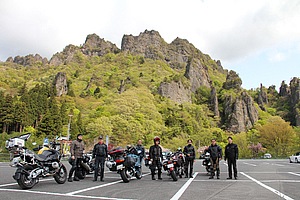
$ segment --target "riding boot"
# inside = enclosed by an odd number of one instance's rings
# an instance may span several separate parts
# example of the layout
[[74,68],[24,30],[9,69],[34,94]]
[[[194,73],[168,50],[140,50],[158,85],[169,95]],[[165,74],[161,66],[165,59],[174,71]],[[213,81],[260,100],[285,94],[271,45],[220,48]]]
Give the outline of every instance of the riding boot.
[[155,177],[154,173],[153,175],[152,173],[152,180],[156,180]]
[[158,179],[161,180],[162,180],[161,175],[162,171],[161,173],[161,169],[159,169],[158,172]]
[[185,175],[185,178],[188,178],[188,170],[186,170],[184,171]]

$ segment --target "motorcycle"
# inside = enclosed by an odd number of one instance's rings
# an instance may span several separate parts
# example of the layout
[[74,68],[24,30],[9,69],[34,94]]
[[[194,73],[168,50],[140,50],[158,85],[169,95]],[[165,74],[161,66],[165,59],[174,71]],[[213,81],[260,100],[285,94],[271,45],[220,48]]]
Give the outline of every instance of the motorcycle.
[[204,157],[204,159],[202,163],[202,164],[205,168],[208,173],[210,173],[211,164],[210,157],[210,153],[208,152],[206,152],[203,157]]
[[184,158],[184,154],[181,152],[176,152],[173,156],[174,158],[172,159],[177,160],[176,164],[175,165],[175,171],[177,176],[181,178],[182,178],[182,177],[184,174],[184,165],[185,161]]
[[138,180],[142,178],[141,166],[141,162],[140,164],[138,153],[134,147],[131,147],[126,150],[122,149],[115,149],[108,153],[109,160],[106,162],[106,166],[108,167],[110,171],[117,171],[120,175],[123,181],[123,182],[127,183],[129,182],[131,178],[135,176]]
[[[64,184],[67,179],[67,170],[65,166],[61,162],[61,156],[59,151],[53,149],[45,150],[40,155],[36,154],[32,151],[26,148],[24,142],[24,145],[18,146],[14,153],[14,157],[11,163],[11,167],[16,167],[17,169],[13,177],[17,182],[19,186],[23,189],[30,189],[39,182],[39,178],[41,178],[49,176],[53,176],[55,180],[58,184]],[[27,141],[31,134],[27,134],[27,137],[22,136],[25,142]],[[9,145],[7,148],[10,149]]]
[[164,170],[167,171],[167,174],[169,177],[170,175],[173,180],[173,181],[177,181],[178,180],[177,175],[177,168],[176,170],[177,162],[178,162],[176,156],[173,155],[175,154],[169,153],[171,154],[167,155],[165,160],[163,160],[162,165]]
[[[76,178],[77,176],[79,179],[83,179],[87,176],[85,175],[92,174],[94,172],[95,168],[95,160],[93,159],[91,154],[83,154],[83,157],[79,165],[79,168],[76,174]],[[69,161],[70,165],[72,165],[74,161],[74,160],[71,159],[71,156],[68,161]],[[98,173],[99,177],[100,175],[100,170]]]

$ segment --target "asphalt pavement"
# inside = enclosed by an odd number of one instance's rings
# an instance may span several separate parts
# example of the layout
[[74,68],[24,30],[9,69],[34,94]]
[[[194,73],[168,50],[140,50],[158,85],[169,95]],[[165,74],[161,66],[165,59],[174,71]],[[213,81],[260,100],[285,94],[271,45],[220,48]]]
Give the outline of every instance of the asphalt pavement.
[[[290,200],[295,199],[300,199],[300,163],[289,163],[289,159],[268,159],[246,160],[242,159],[238,161],[238,180],[227,180],[227,165],[224,161],[220,161],[221,173],[220,179],[210,179],[202,165],[202,160],[196,160],[194,166],[194,174],[193,178],[180,178],[175,183],[164,171],[162,175],[163,180],[151,180],[150,170],[143,165],[143,178],[139,180],[133,179],[128,183],[123,183],[119,175],[115,172],[106,171],[105,174],[104,182],[92,182],[93,176],[89,175],[83,180],[76,182],[67,182],[64,184],[57,184],[52,177],[41,179],[39,183],[29,190],[22,190],[11,176],[15,173],[15,168],[10,167],[8,163],[0,163],[0,200],[14,200],[18,199],[27,200],[39,200],[43,199],[60,200],[83,199],[147,199],[156,200],[179,199],[183,200],[202,199],[222,199],[226,200],[239,199],[247,200],[258,199],[286,199]],[[68,169],[70,168],[69,163],[64,162]]]

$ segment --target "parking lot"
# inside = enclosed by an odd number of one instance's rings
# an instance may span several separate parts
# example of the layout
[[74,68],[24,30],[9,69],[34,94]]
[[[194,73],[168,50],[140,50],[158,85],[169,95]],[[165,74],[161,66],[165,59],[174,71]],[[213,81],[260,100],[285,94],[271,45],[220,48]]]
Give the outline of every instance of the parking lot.
[[[209,180],[204,168],[201,164],[203,160],[196,160],[194,167],[194,178],[182,178],[175,182],[163,172],[162,180],[152,181],[150,176],[149,169],[143,166],[143,171],[144,177],[140,180],[133,179],[128,183],[123,183],[119,175],[115,172],[106,171],[105,174],[104,182],[92,182],[92,175],[88,175],[85,179],[77,182],[67,182],[61,185],[56,183],[53,178],[49,177],[41,179],[39,183],[29,190],[21,190],[12,177],[16,168],[10,168],[9,163],[0,163],[0,199],[6,200],[11,199],[33,200],[48,199],[66,200],[73,199],[161,199],[224,199],[241,199],[245,200],[260,199],[300,199],[300,164],[294,163],[289,163],[288,159],[283,159],[279,160],[273,159],[243,160],[238,160],[238,180],[226,180],[227,176],[227,164],[223,161],[220,162],[221,172],[220,180],[214,179]],[[69,164],[66,161],[65,165],[69,168]]]

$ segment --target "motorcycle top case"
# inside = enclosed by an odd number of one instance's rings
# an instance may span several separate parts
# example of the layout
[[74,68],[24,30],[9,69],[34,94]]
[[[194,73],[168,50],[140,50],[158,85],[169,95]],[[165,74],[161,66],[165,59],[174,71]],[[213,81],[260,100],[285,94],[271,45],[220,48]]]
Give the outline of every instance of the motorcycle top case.
[[136,161],[135,160],[133,157],[128,157],[130,156],[126,157],[125,162],[124,160],[124,164],[126,167],[130,167],[134,166]]

